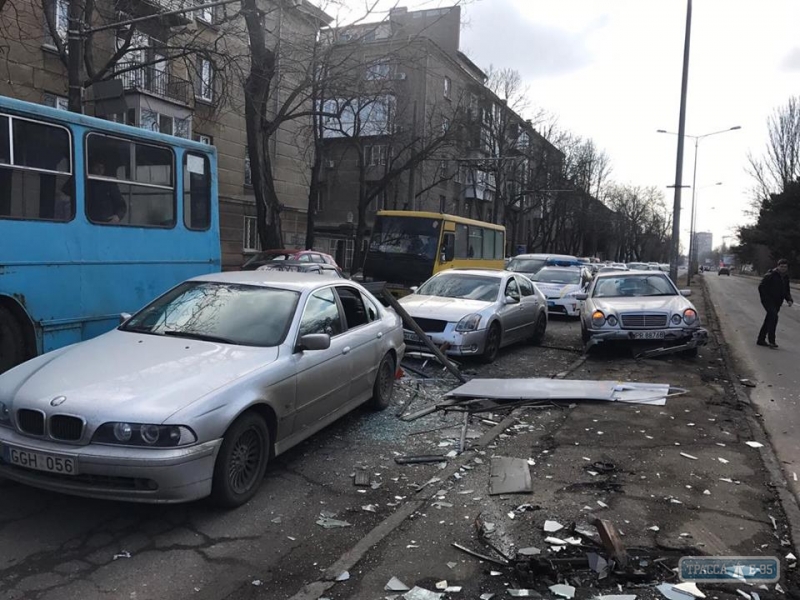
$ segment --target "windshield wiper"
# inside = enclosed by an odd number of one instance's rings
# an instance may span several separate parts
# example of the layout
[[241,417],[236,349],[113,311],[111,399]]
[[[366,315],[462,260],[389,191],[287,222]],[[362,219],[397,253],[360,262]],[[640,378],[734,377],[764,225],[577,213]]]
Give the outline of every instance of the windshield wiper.
[[185,338],[211,342],[216,342],[230,344],[237,344],[237,342],[227,338],[211,335],[199,333],[174,330],[165,330],[162,335],[168,336]]

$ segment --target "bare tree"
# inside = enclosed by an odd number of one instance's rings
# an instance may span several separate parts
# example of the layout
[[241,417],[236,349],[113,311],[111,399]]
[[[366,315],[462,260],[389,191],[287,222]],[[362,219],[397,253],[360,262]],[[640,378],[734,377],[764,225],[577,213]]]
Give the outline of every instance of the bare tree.
[[789,97],[785,104],[775,109],[767,119],[768,137],[765,153],[760,156],[748,154],[748,171],[754,181],[754,207],[757,211],[763,202],[772,194],[784,192],[788,184],[800,178],[800,96]]

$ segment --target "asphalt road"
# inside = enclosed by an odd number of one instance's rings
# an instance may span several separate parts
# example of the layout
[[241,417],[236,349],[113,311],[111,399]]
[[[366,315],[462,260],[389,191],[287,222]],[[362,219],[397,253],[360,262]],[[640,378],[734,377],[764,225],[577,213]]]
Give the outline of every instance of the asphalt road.
[[[800,305],[783,306],[780,312],[777,336],[778,349],[760,347],[755,344],[765,313],[759,301],[756,278],[706,274],[705,278],[727,342],[732,348],[742,376],[751,378],[758,386],[750,390],[751,398],[760,412],[776,453],[783,466],[787,479],[795,495],[800,499],[800,435],[800,411],[798,405],[800,388]],[[795,293],[800,301],[800,293]]]

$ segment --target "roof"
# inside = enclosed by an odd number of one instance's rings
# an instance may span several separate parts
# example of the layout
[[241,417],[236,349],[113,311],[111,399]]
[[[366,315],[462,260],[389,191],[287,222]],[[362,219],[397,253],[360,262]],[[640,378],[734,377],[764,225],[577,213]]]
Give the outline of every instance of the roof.
[[479,276],[493,277],[494,278],[500,279],[504,276],[511,273],[500,269],[482,269],[476,268],[472,269],[458,268],[453,269],[447,269],[436,274],[438,275],[452,273]]
[[662,271],[658,270],[630,270],[626,271],[619,271],[613,272],[599,273],[595,276],[598,278],[604,278],[619,277],[622,273],[625,276],[635,275],[644,276],[649,276],[658,275],[666,277],[666,273]]
[[268,270],[257,271],[235,271],[209,274],[193,278],[188,281],[200,281],[217,283],[236,284],[266,287],[278,287],[284,289],[301,292],[327,286],[334,282],[339,283],[348,283],[358,286],[354,282],[347,280],[339,280],[321,276],[317,274]]
[[504,226],[492,223],[480,221],[463,217],[441,213],[422,211],[386,210],[377,211],[377,216],[404,217],[411,217],[437,219],[442,219],[462,224],[480,226],[497,230],[505,230]]

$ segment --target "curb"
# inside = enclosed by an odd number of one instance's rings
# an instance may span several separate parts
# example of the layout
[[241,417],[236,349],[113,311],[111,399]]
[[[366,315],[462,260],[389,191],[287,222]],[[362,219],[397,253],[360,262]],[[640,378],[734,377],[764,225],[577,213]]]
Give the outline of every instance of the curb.
[[703,290],[707,321],[709,321],[709,331],[713,335],[722,358],[725,371],[739,405],[747,407],[744,412],[754,440],[764,444],[758,450],[765,468],[769,476],[769,484],[774,489],[787,520],[789,533],[792,541],[792,549],[797,554],[800,541],[800,506],[797,498],[789,489],[785,475],[762,420],[756,416],[756,409],[749,396],[737,383],[739,379],[734,367],[736,360],[727,347],[716,310],[710,298],[707,284],[703,280],[701,286]]
[[[335,577],[344,571],[354,568],[369,550],[380,542],[396,529],[410,516],[425,505],[435,494],[436,487],[429,486],[427,492],[420,495],[417,499],[408,501],[370,531],[349,550],[343,554],[329,567],[325,570],[321,579],[305,585],[302,589],[292,596],[288,600],[318,600],[327,591],[336,585]],[[518,408],[480,438],[473,447],[484,447],[492,442],[515,421],[524,408]],[[467,462],[464,453],[458,459],[453,461],[438,477],[445,482]],[[570,363],[566,370],[551,376],[552,379],[563,379],[582,366],[586,359],[585,355]]]

